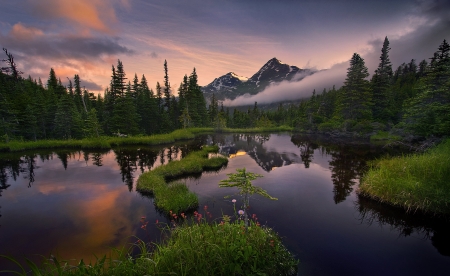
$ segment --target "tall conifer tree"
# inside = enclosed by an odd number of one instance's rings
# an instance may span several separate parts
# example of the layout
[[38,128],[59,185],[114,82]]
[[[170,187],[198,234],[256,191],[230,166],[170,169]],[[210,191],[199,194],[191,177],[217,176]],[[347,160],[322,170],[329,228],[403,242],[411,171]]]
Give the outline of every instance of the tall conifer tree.
[[391,79],[393,74],[392,67],[389,57],[389,41],[386,36],[381,51],[380,62],[373,76],[372,81],[373,109],[373,116],[375,120],[386,122],[393,116],[392,111],[392,106],[393,102],[392,95],[390,89]]

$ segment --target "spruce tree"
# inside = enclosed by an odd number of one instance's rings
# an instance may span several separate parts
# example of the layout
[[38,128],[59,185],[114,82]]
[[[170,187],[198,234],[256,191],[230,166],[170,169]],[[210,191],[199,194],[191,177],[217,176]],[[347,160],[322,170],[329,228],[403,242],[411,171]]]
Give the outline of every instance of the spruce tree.
[[169,113],[170,107],[170,102],[171,104],[170,98],[171,100],[170,85],[169,81],[168,72],[167,62],[165,59],[164,66],[164,74],[165,72],[164,79],[164,104],[165,108]]
[[372,112],[371,111],[371,94],[369,88],[369,83],[366,79],[369,75],[368,70],[363,59],[356,53],[354,53],[350,61],[350,66],[347,71],[347,75],[341,92],[339,95],[339,105],[338,110],[340,117],[344,120],[350,120],[356,122],[358,122],[371,119]]
[[388,38],[386,36],[381,51],[380,62],[372,78],[372,98],[374,103],[372,108],[373,114],[374,119],[382,122],[386,122],[390,120],[393,116],[392,107],[393,102],[392,95],[390,89],[391,79],[393,74],[392,67],[389,57],[389,50],[390,50]]
[[407,105],[404,121],[409,129],[422,136],[443,136],[450,134],[450,46],[445,39],[441,44],[431,60],[429,68],[417,95],[408,102]]

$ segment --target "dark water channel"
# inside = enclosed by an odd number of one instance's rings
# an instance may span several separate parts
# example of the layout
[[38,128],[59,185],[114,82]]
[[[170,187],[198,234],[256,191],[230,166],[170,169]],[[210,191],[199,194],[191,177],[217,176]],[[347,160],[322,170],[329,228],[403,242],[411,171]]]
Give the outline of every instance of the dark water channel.
[[[248,135],[229,135],[205,135],[192,141],[175,144],[169,147],[140,147],[115,149],[101,152],[72,151],[68,150],[30,152],[0,155],[0,253],[20,259],[26,257],[38,262],[51,254],[63,259],[92,260],[109,252],[111,247],[119,247],[136,241],[138,237],[146,241],[157,241],[162,236],[154,221],[171,223],[155,209],[151,199],[135,192],[135,183],[140,174],[162,164],[178,159],[205,143],[220,145],[222,153],[230,156],[228,167],[216,173],[204,173],[201,177],[184,180],[191,190],[199,195],[201,210],[205,204],[214,217],[234,213],[231,198],[241,201],[237,195],[225,200],[224,195],[232,195],[236,190],[218,187],[218,183],[239,168],[264,175],[253,183],[265,189],[279,201],[273,201],[257,196],[250,198],[251,213],[257,214],[259,222],[277,230],[285,244],[300,260],[299,275],[448,275],[450,270],[450,222],[446,219],[410,214],[360,198],[355,192],[369,161],[387,154],[396,155],[399,150],[385,149],[372,145],[330,143],[317,137],[293,136],[286,134]],[[140,219],[144,215],[149,222],[148,232],[141,229]],[[0,270],[15,267],[0,258]]]

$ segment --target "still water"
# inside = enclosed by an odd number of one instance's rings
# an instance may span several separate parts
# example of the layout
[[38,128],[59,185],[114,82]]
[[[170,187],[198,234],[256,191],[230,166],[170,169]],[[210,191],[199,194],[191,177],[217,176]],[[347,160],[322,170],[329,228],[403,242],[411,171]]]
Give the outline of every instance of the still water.
[[[233,213],[232,198],[236,198],[238,206],[242,203],[235,190],[228,188],[218,188],[218,182],[240,167],[264,176],[253,183],[265,189],[278,201],[255,196],[250,199],[250,212],[256,214],[260,223],[275,229],[283,239],[285,245],[300,260],[299,275],[447,275],[450,268],[450,224],[447,219],[405,214],[401,211],[360,198],[355,192],[369,161],[388,154],[395,155],[399,151],[365,144],[330,143],[317,137],[295,136],[284,134],[250,135],[229,134],[225,135],[204,135],[194,140],[165,147],[118,148],[101,152],[92,152],[64,150],[0,155],[0,253],[22,259],[26,257],[38,262],[51,254],[63,259],[94,260],[93,254],[101,256],[110,252],[110,248],[134,243],[138,238],[148,241],[158,241],[161,234],[154,221],[171,223],[155,209],[152,199],[135,192],[135,183],[141,173],[173,160],[177,160],[204,144],[219,144],[222,153],[231,157],[228,166],[219,172],[203,173],[201,177],[182,180],[199,196],[201,211],[205,204],[214,217]],[[140,228],[140,219],[144,215],[149,223],[146,231]],[[1,258],[0,269],[14,268]]]

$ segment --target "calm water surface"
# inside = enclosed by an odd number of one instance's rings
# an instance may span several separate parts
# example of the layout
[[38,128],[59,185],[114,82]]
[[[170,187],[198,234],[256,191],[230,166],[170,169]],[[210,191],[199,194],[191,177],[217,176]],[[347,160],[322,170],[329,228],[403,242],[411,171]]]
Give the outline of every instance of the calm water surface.
[[[184,180],[191,190],[199,195],[201,210],[205,204],[214,217],[234,213],[231,198],[236,198],[238,206],[242,203],[238,195],[224,200],[225,195],[232,195],[237,191],[227,188],[218,188],[218,183],[239,168],[264,175],[253,183],[265,189],[279,201],[273,201],[257,196],[250,198],[251,212],[256,214],[260,222],[276,230],[283,238],[284,243],[300,260],[299,275],[447,275],[450,268],[450,224],[448,220],[415,215],[406,215],[401,211],[359,198],[356,194],[360,176],[366,168],[367,162],[386,154],[398,154],[375,146],[332,144],[318,138],[295,136],[287,134],[255,135],[229,135],[202,136],[193,141],[167,147],[123,148],[101,152],[65,151],[12,154],[0,154],[0,253],[22,259],[26,257],[39,262],[41,255],[48,257],[52,254],[64,259],[77,259],[94,260],[93,254],[100,256],[109,252],[111,247],[119,247],[136,241],[138,237],[146,241],[157,241],[161,235],[154,221],[171,223],[155,209],[151,198],[142,196],[135,191],[135,183],[141,173],[172,160],[176,160],[205,143],[220,145],[222,153],[231,157],[227,168],[215,173],[204,173],[200,178]],[[139,220],[144,215],[149,222],[148,233],[141,229]],[[0,269],[13,268],[4,260],[0,260]]]

